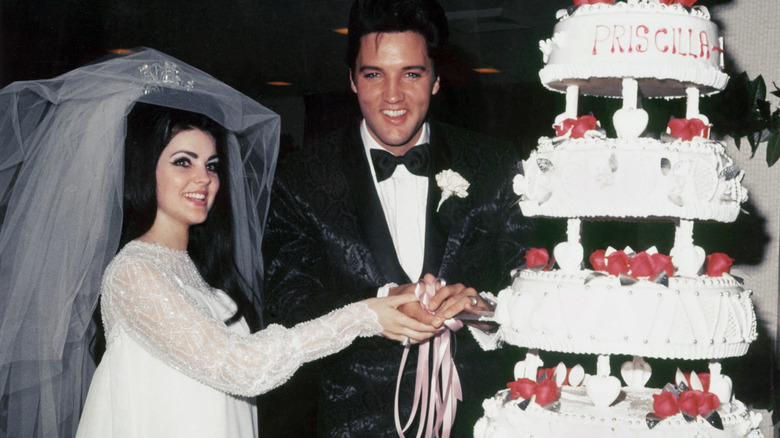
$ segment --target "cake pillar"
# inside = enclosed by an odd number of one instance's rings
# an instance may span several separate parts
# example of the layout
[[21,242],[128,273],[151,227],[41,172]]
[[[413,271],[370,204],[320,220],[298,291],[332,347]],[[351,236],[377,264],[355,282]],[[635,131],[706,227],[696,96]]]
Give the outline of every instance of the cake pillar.
[[569,218],[567,224],[567,241],[558,244],[554,249],[554,256],[557,263],[561,270],[565,272],[573,272],[581,270],[582,266],[584,250],[580,242],[581,219],[577,218]]
[[687,277],[693,277],[698,276],[705,259],[705,251],[700,247],[693,244],[693,221],[681,219],[677,225],[675,231],[675,237],[674,246],[670,253],[673,265],[675,266],[677,275]]
[[700,90],[695,87],[688,87],[686,90],[687,101],[686,99],[686,119],[698,119],[702,121],[705,126],[699,134],[698,137],[709,138],[709,121],[707,117],[699,113]]
[[624,78],[622,81],[622,88],[623,108],[628,109],[636,109],[637,107],[638,95],[638,82],[633,78]]
[[579,86],[575,85],[568,85],[566,91],[566,99],[565,118],[571,118],[576,119],[578,114],[578,108]]
[[570,218],[567,222],[567,241],[576,243],[580,243],[581,219],[577,218]]
[[569,85],[566,89],[566,106],[564,112],[556,116],[553,126],[557,129],[561,126],[566,119],[577,119],[578,115],[579,86],[575,85]]
[[643,133],[647,126],[649,118],[647,112],[642,109],[637,108],[638,96],[638,82],[632,78],[624,78],[622,81],[622,87],[623,107],[615,112],[613,116],[613,122],[618,138],[637,138]]
[[515,379],[527,378],[536,381],[538,369],[543,366],[543,362],[539,356],[539,352],[538,349],[528,349],[524,360],[519,362],[515,365],[514,372]]
[[686,103],[686,118],[690,119],[698,117],[699,113],[699,103],[700,93],[698,88],[694,87],[689,87],[685,89],[687,98]]
[[681,219],[675,227],[675,231],[674,246],[676,249],[677,247],[692,246],[693,244],[693,221],[689,220]]

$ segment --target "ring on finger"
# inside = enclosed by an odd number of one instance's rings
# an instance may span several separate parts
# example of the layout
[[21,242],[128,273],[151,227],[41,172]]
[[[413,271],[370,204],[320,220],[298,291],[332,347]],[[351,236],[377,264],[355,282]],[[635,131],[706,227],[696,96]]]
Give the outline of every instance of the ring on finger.
[[407,337],[402,341],[402,345],[405,349],[406,348],[410,347],[411,343],[411,341],[409,337]]
[[472,300],[471,303],[473,307],[477,307],[478,303],[478,300],[476,296],[470,296],[471,300]]

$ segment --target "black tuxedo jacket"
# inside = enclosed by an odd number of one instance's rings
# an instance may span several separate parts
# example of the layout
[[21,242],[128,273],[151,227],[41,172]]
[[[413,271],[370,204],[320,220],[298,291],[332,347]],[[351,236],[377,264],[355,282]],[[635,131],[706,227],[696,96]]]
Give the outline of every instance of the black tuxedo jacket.
[[[266,265],[264,321],[288,326],[314,318],[353,302],[376,296],[377,288],[391,282],[403,284],[418,280],[407,278],[397,258],[360,137],[358,122],[288,156],[278,165],[263,247]],[[532,227],[521,215],[511,184],[519,161],[513,147],[462,129],[431,123],[431,166],[426,223],[426,235],[423,273],[433,273],[451,284],[460,283],[481,291],[497,292],[509,283],[511,270],[520,264]],[[349,349],[301,369],[291,381],[260,399],[261,436],[312,436],[316,428],[318,436],[394,436],[393,398],[402,349],[399,343],[376,337],[356,340]],[[474,423],[482,415],[481,402],[512,379],[512,365],[519,357],[506,351],[486,353],[479,348],[466,328],[458,332],[455,358],[464,391],[464,401],[458,405],[456,436],[470,435]],[[432,175],[451,168],[471,183],[466,198],[449,197],[436,212],[442,194]],[[416,359],[407,364],[401,396],[402,422],[408,417],[412,397]],[[415,346],[410,357],[417,358]],[[279,413],[290,412],[289,419]]]

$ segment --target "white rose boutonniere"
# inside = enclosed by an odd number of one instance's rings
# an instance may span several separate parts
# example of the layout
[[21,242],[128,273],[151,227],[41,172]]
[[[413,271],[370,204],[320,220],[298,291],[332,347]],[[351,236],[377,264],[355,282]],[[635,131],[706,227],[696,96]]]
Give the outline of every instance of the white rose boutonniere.
[[527,185],[523,174],[517,174],[513,179],[513,191],[519,196],[523,197],[525,194]]
[[438,186],[442,191],[441,199],[437,208],[437,212],[445,200],[454,194],[455,195],[460,198],[465,198],[468,194],[468,190],[470,183],[458,173],[452,170],[446,169],[435,175],[436,181]]

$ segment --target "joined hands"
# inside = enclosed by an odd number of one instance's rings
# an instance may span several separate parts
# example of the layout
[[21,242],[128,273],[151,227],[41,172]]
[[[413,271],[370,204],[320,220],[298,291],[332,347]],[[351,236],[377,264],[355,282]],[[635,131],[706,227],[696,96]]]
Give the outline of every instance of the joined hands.
[[414,344],[423,342],[439,332],[444,320],[438,317],[425,321],[421,321],[407,315],[400,309],[405,306],[414,305],[421,309],[419,302],[412,288],[412,293],[390,296],[383,298],[371,298],[364,301],[369,308],[377,314],[379,323],[383,327],[382,336],[401,342],[408,340]]
[[[480,315],[484,312],[493,310],[491,305],[484,301],[477,291],[460,283],[449,285],[444,285],[437,281],[435,294],[428,304],[431,314],[422,307],[416,298],[399,306],[398,310],[422,323],[441,329],[445,320],[452,318],[461,313]],[[415,296],[416,283],[402,285],[389,290],[389,296]],[[491,325],[474,321],[464,321],[465,324],[484,330],[491,330]],[[436,282],[436,278],[431,274],[425,274],[422,280],[428,283]]]

